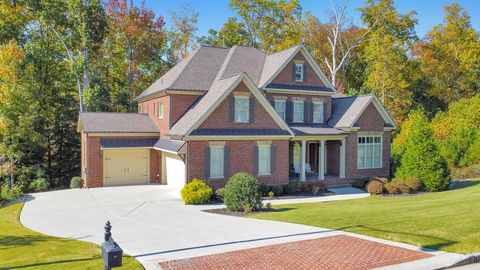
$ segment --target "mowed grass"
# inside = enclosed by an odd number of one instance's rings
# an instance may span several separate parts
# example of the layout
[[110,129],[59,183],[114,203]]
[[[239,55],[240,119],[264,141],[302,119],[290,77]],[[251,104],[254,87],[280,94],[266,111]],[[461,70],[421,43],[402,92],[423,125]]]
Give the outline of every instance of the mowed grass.
[[282,211],[277,212],[254,214],[249,216],[253,218],[274,220],[342,230],[415,245],[430,248],[459,253],[471,253],[480,251],[480,180],[464,183],[456,189],[444,192],[423,194],[412,196],[386,197],[376,196],[361,199],[331,202],[282,205],[274,207]]
[[[71,270],[80,269],[103,269],[103,261],[101,258],[101,247],[97,245],[76,240],[72,240],[49,236],[30,230],[22,226],[19,220],[19,216],[23,205],[21,202],[7,207],[0,208],[0,269],[67,269]],[[123,266],[115,269],[135,270],[140,269],[145,269],[134,258],[127,256],[123,256]]]

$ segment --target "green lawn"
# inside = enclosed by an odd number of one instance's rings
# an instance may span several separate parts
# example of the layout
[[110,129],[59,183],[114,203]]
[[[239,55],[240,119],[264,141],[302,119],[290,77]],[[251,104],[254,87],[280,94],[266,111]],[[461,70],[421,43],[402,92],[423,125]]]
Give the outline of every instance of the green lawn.
[[[7,207],[0,208],[0,269],[67,269],[71,270],[80,269],[103,269],[103,262],[101,258],[101,248],[97,245],[85,242],[54,237],[45,235],[28,229],[22,226],[19,220],[19,217],[23,204],[18,203]],[[123,259],[124,267],[114,269],[144,269],[133,257],[124,256]]]
[[274,207],[282,211],[270,213],[251,214],[251,218],[268,219],[303,224],[347,231],[400,242],[447,251],[461,253],[470,253],[480,251],[480,180],[468,182],[454,190],[436,193],[422,194],[414,196],[384,197],[375,196],[362,199],[332,202],[282,205]]

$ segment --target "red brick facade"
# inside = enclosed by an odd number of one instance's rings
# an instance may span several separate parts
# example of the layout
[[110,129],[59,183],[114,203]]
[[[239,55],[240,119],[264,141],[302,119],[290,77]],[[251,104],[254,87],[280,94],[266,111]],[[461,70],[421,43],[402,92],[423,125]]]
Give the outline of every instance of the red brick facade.
[[[228,148],[230,159],[229,158],[228,172],[225,172],[226,178],[222,179],[207,179],[206,174],[205,166],[209,163],[205,161],[206,151],[209,151],[209,141],[189,141],[187,144],[187,181],[195,178],[206,179],[211,186],[215,188],[223,187],[228,179],[227,177],[239,172],[246,172],[253,175],[255,171],[254,166],[254,148],[257,144],[257,141],[225,141],[225,149]],[[258,176],[258,180],[262,183],[269,184],[283,184],[287,183],[289,178],[288,151],[289,140],[276,140],[271,142],[272,147],[275,147],[275,171],[269,176]]]
[[[301,52],[298,52],[296,56],[290,61],[271,83],[278,84],[298,85],[317,86],[325,86],[324,84],[311,66],[310,66]],[[293,80],[292,71],[293,66],[296,62],[299,63],[304,63],[306,66],[306,79],[302,82],[297,82]]]
[[[237,87],[209,116],[199,127],[201,129],[217,129],[221,128],[230,129],[250,129],[254,128],[263,129],[276,129],[280,128],[277,124],[260,103],[253,95],[244,83],[240,83]],[[250,93],[250,98],[255,98],[254,105],[255,103],[254,112],[254,117],[253,121],[246,123],[236,123],[230,120],[230,114],[235,108],[230,108],[230,99],[234,97],[237,92]]]
[[[139,112],[142,113],[148,113],[158,127],[160,131],[160,137],[164,137],[166,133],[170,128],[170,116],[171,112],[170,107],[170,103],[171,97],[168,95],[156,98],[145,101],[138,104]],[[158,107],[161,102],[163,105],[163,117],[159,119],[158,112]]]
[[[277,99],[291,101],[295,99],[302,100],[306,103],[319,102],[324,102],[324,120],[325,122],[330,118],[332,110],[332,100],[331,96],[319,96],[305,95],[279,94],[268,93],[266,96],[267,100],[274,106],[274,100]],[[304,123],[312,123],[313,117],[313,112],[311,107],[310,109],[310,113],[308,118],[304,119]]]

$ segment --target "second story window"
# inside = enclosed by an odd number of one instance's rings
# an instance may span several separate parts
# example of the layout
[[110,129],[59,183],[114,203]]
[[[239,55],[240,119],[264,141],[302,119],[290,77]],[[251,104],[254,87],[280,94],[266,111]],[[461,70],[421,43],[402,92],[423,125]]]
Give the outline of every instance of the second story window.
[[164,107],[163,103],[158,103],[157,107],[158,109],[158,118],[163,119],[164,113]]
[[304,121],[304,102],[302,101],[293,101],[293,122],[299,123],[303,123]]
[[248,123],[249,121],[249,97],[247,96],[235,96],[235,109],[234,107],[235,112],[234,121],[238,123]]
[[284,121],[286,118],[286,101],[284,100],[275,100],[274,102],[274,106],[275,110]]
[[294,68],[295,68],[294,72],[295,76],[295,81],[298,82],[303,82],[304,80],[304,65],[302,64],[295,64]]
[[313,105],[313,123],[323,123],[324,121],[324,103],[322,102],[314,102]]

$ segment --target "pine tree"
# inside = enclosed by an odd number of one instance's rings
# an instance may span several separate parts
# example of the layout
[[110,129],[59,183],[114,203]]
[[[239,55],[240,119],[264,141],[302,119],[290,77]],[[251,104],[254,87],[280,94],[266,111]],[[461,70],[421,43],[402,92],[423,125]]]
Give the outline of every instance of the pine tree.
[[422,110],[415,110],[408,115],[409,119],[414,119],[408,131],[408,138],[405,145],[405,149],[401,158],[401,163],[395,174],[396,177],[404,179],[414,176],[420,178],[428,191],[440,191],[446,189],[450,180],[450,174],[444,159],[440,154],[433,139],[429,122]]

